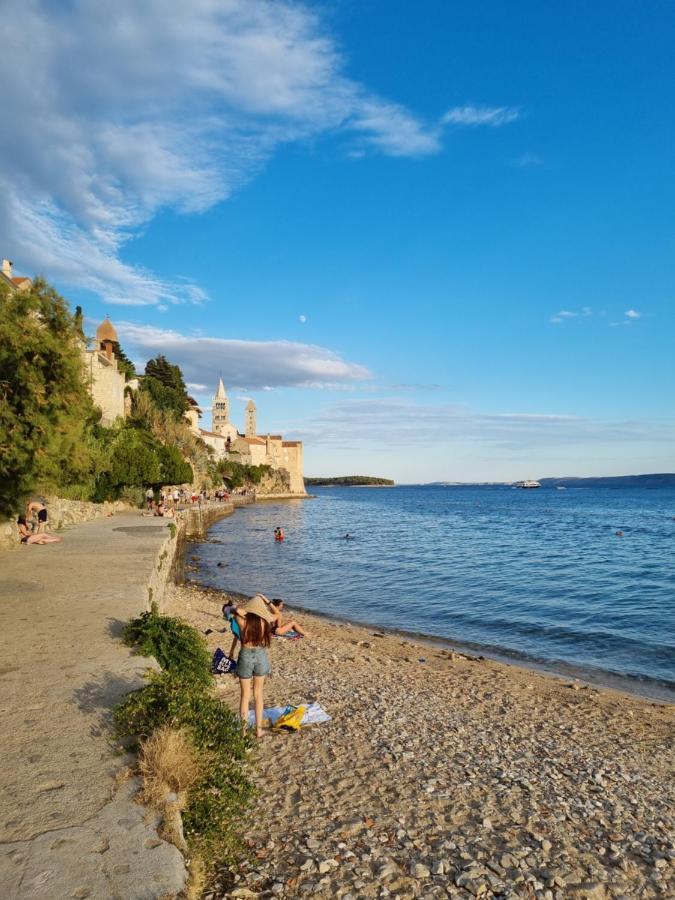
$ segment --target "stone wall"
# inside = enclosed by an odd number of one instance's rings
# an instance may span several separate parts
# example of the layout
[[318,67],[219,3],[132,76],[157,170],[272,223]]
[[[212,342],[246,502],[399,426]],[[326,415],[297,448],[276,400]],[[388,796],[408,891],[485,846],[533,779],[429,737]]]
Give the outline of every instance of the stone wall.
[[[52,497],[47,499],[48,519],[48,531],[57,531],[67,525],[71,525],[114,514],[114,512],[130,508],[127,504],[121,501],[100,503],[83,502]],[[15,520],[0,522],[0,549],[14,549],[20,547]]]

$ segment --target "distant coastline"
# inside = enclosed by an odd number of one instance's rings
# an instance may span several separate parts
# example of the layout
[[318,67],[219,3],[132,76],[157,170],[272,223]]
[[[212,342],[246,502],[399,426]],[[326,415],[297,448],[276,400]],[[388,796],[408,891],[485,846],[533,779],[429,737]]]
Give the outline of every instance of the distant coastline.
[[[650,474],[622,476],[564,477],[544,477],[537,479],[542,488],[549,487],[593,488],[597,487],[620,488],[668,488],[675,487],[675,473],[656,473]],[[513,486],[517,482],[465,482],[437,481],[419,485],[426,487],[506,487]]]
[[355,475],[351,476],[305,478],[305,485],[312,486],[371,487],[391,487],[396,485],[393,480],[379,477]]

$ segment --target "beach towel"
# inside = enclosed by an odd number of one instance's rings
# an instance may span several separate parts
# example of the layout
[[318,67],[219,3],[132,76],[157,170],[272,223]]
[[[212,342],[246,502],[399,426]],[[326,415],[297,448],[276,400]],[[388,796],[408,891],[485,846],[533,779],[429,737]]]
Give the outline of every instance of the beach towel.
[[291,631],[283,634],[274,633],[274,637],[287,639],[294,640],[300,639],[304,636],[291,629]]
[[234,674],[236,671],[237,662],[226,655],[221,648],[217,648],[213,655],[211,666],[211,670],[213,674]]
[[[331,720],[331,718],[318,702],[304,706],[305,711],[302,717],[301,724],[303,726],[314,724],[320,724]],[[282,715],[295,709],[295,707],[289,706],[270,708],[264,710],[263,715],[263,721],[267,720],[272,728]],[[248,715],[248,722],[252,727],[255,723],[255,716],[254,711],[250,711]]]

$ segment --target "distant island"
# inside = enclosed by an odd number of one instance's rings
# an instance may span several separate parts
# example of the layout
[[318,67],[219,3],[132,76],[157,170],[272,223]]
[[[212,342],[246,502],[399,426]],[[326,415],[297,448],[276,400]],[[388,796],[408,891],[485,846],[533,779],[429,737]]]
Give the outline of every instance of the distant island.
[[598,487],[621,488],[629,487],[652,488],[675,487],[675,473],[661,473],[657,474],[651,474],[624,476],[596,477],[576,477],[542,478],[538,479],[542,487]]
[[311,478],[307,477],[304,479],[306,486],[348,486],[371,487],[385,487],[394,486],[395,482],[389,479],[369,476],[355,475],[350,476],[331,477],[323,478],[319,477]]

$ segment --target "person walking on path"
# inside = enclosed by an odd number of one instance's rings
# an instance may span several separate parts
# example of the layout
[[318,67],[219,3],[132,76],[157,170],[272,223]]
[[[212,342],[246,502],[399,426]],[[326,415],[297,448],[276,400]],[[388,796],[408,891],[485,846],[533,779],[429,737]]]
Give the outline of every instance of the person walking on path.
[[146,506],[149,511],[153,509],[154,501],[154,490],[150,487],[145,491],[146,502]]
[[268,651],[271,641],[272,627],[275,617],[263,595],[257,594],[249,601],[235,610],[235,618],[240,629],[242,645],[238,659],[236,673],[240,682],[240,716],[244,733],[247,729],[248,713],[252,689],[254,703],[256,735],[258,739],[263,738],[263,715],[264,705],[263,694],[265,677],[271,673]]

